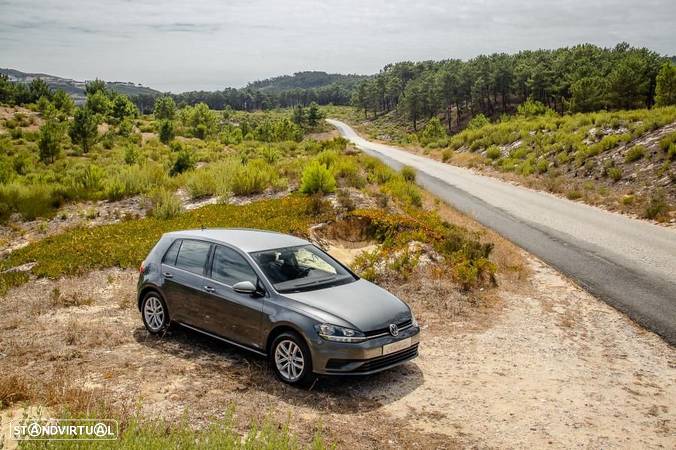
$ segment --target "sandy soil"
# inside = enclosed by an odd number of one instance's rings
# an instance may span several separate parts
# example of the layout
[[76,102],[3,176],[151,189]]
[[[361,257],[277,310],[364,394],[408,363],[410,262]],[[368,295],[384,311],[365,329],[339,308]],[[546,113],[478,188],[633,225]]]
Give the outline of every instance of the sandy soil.
[[676,417],[676,351],[650,332],[640,329],[618,312],[586,294],[539,261],[529,258],[531,280],[519,290],[502,290],[493,304],[479,304],[439,282],[386,282],[388,288],[411,303],[424,328],[420,358],[401,367],[373,377],[350,379],[320,378],[310,391],[292,389],[275,381],[262,359],[180,329],[162,338],[151,338],[144,330],[134,303],[135,272],[112,269],[58,281],[36,280],[11,291],[0,304],[0,374],[25,376],[38,394],[32,403],[52,405],[65,401],[87,402],[102,398],[122,409],[140,405],[140,413],[174,419],[186,414],[196,426],[222,414],[233,405],[240,423],[267,415],[283,421],[292,417],[292,429],[308,439],[317,427],[341,447],[370,448],[542,447],[641,448],[673,448]]

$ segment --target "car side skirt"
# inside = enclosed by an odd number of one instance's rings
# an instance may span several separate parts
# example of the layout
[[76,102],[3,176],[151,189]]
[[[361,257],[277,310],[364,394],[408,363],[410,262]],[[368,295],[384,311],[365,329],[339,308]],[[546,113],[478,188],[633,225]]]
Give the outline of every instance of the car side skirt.
[[208,336],[226,343],[237,347],[257,354],[261,356],[267,356],[266,353],[248,346],[244,345],[220,336],[206,331],[183,322],[178,321],[174,322],[184,327]]

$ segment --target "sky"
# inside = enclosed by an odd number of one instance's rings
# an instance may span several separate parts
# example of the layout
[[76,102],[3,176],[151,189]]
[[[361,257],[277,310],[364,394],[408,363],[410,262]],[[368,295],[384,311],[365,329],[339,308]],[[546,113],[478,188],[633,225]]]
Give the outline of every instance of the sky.
[[300,0],[57,0],[0,0],[0,67],[39,72],[81,80],[100,78],[109,81],[132,81],[164,91],[211,90],[244,86],[247,82],[304,70],[321,70],[333,73],[375,74],[386,64],[400,61],[456,58],[467,59],[482,53],[515,52],[523,49],[554,48],[586,42],[608,47],[624,41],[669,55],[676,55],[676,0],[456,0],[442,1],[420,0],[339,0],[322,1]]

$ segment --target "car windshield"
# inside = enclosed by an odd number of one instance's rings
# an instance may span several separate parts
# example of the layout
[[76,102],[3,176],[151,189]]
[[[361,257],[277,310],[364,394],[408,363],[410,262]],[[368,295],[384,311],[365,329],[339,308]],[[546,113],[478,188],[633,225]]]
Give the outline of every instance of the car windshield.
[[313,245],[300,246],[269,250],[251,253],[251,255],[278,292],[298,292],[319,289],[351,282],[356,280],[355,276],[328,255]]

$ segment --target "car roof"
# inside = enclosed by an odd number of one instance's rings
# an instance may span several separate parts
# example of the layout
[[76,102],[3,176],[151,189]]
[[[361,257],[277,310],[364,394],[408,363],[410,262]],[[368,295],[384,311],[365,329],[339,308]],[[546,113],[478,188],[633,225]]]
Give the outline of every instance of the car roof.
[[266,250],[310,244],[308,241],[291,235],[270,231],[253,229],[239,228],[222,229],[214,228],[207,228],[203,229],[184,230],[167,233],[166,236],[185,238],[203,239],[219,243],[228,244],[248,253]]

